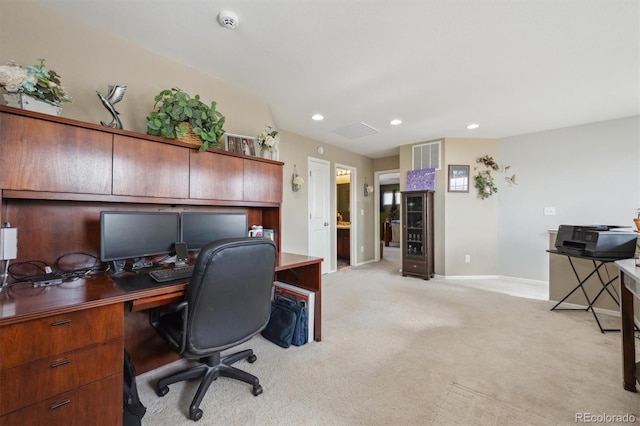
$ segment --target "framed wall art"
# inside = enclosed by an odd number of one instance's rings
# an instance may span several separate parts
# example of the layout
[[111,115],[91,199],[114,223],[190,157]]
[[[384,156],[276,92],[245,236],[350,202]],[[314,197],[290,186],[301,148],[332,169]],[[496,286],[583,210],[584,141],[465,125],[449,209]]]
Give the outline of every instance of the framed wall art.
[[470,165],[448,165],[448,192],[469,192],[469,175]]

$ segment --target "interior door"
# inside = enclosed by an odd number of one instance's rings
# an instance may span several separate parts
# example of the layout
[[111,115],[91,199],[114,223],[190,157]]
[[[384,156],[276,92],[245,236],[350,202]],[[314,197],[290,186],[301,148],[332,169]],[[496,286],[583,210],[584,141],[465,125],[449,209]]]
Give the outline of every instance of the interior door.
[[323,258],[321,271],[323,275],[329,272],[331,247],[330,242],[330,232],[329,234],[331,220],[330,207],[330,176],[329,171],[330,165],[328,161],[312,158],[308,158],[309,180],[308,204],[309,216],[308,236],[309,246],[308,252],[310,256]]

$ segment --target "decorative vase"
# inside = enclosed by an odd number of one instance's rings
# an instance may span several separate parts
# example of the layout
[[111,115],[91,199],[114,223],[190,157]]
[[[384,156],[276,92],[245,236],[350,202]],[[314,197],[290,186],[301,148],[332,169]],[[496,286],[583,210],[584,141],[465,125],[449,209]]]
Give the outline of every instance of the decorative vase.
[[634,221],[638,232],[640,232],[640,218],[635,218]]
[[489,186],[485,186],[484,189],[483,188],[485,194],[491,194],[491,187]]
[[272,151],[272,155],[271,159],[277,161],[279,161],[279,148],[276,146],[275,146]]
[[52,115],[60,116],[62,111],[62,107],[50,104],[32,96],[22,93],[2,93],[3,100],[3,104],[13,107]]
[[262,153],[261,151],[262,158],[268,159],[272,159],[272,151],[267,147],[262,147]]

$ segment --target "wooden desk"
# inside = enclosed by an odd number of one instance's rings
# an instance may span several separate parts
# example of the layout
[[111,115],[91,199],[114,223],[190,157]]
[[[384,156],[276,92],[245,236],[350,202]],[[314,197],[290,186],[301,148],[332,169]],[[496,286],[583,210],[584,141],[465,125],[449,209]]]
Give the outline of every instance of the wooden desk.
[[[69,424],[72,417],[79,424],[92,424],[99,417],[105,424],[119,425],[122,419],[123,347],[129,351],[138,373],[143,373],[178,358],[149,325],[146,309],[167,304],[182,299],[187,283],[172,284],[136,291],[125,292],[107,275],[102,274],[63,283],[57,286],[36,288],[19,283],[0,292],[0,394],[0,425],[22,424],[25,419],[38,419],[51,425]],[[321,340],[321,258],[280,252],[277,261],[275,279],[308,289],[316,292],[314,325],[316,342]],[[68,360],[55,369],[53,364],[58,364],[60,359]]]
[[635,342],[634,331],[635,327],[634,320],[634,297],[640,297],[640,267],[636,267],[634,258],[616,261],[615,263],[620,272],[621,306],[622,355],[623,373],[623,386],[626,391],[636,392],[636,381],[640,379],[640,365],[636,363]]

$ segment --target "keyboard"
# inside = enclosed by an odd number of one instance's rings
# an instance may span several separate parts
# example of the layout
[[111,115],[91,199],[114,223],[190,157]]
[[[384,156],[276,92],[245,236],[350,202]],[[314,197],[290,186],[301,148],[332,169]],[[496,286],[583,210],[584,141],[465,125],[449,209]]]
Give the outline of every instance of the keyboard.
[[148,273],[156,282],[166,282],[180,279],[189,278],[193,275],[194,266],[182,266],[180,267],[175,267],[171,269],[165,269],[155,270]]

